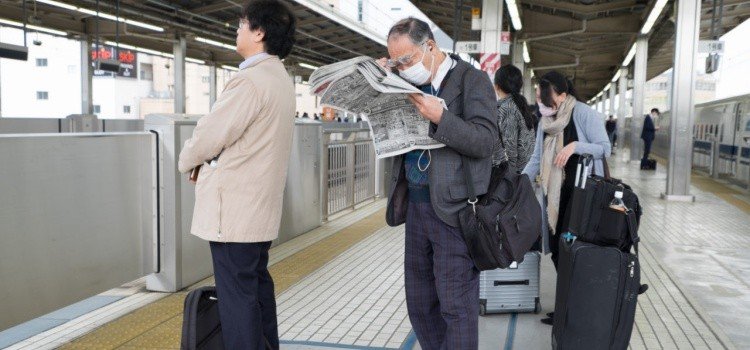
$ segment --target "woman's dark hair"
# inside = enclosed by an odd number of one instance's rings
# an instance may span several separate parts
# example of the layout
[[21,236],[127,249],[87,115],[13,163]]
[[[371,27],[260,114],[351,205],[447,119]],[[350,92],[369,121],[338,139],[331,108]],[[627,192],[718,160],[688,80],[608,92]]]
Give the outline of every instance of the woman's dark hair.
[[580,101],[578,94],[571,80],[560,73],[556,71],[552,71],[545,74],[541,77],[539,82],[540,96],[541,101],[545,106],[552,107],[554,106],[552,95],[552,91],[558,94],[565,93],[574,97],[575,99]]
[[264,33],[265,50],[272,55],[276,55],[282,59],[289,55],[295,43],[296,19],[292,11],[284,4],[276,0],[251,0],[244,7],[242,13],[242,18],[247,19],[251,30],[256,30],[260,28]]
[[533,129],[537,122],[537,119],[535,115],[531,113],[527,101],[520,93],[521,89],[523,86],[523,78],[521,70],[513,65],[505,65],[496,71],[494,79],[494,84],[500,89],[511,96],[514,103],[523,116],[527,129]]

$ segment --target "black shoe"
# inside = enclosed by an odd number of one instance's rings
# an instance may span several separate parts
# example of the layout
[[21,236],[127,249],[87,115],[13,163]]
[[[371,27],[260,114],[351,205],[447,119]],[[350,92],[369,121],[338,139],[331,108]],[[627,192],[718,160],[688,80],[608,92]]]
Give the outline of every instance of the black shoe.
[[541,319],[541,322],[547,325],[553,325],[553,318],[549,317],[551,318],[547,318]]
[[549,318],[553,318],[554,316],[554,312],[550,312],[545,315]]

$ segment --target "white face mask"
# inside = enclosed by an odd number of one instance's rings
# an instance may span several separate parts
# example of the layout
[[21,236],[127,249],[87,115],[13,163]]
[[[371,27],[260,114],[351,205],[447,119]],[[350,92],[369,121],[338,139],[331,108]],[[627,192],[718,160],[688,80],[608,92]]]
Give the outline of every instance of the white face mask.
[[546,106],[544,103],[538,102],[539,111],[542,117],[549,117],[555,115],[558,111],[554,109]]
[[[422,62],[426,55],[427,47],[426,45],[423,53],[423,57],[421,61],[411,67],[399,72],[400,76],[409,82],[416,85],[424,85],[430,80],[431,74],[431,70],[427,70]],[[434,57],[432,63],[434,66]]]

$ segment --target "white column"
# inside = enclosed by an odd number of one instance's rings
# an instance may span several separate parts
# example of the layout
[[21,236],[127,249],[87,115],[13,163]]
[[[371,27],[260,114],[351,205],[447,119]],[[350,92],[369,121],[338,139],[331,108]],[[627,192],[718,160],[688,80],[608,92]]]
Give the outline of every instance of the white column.
[[182,114],[186,113],[186,109],[185,68],[186,40],[184,36],[178,34],[177,39],[173,46],[174,64],[174,113],[178,113]]
[[217,96],[217,66],[215,62],[211,62],[209,66],[209,104],[210,109],[216,100]]
[[642,156],[642,143],[640,136],[642,130],[644,115],[644,102],[648,52],[648,37],[644,36],[638,36],[636,43],[636,50],[634,70],[633,107],[633,113],[631,125],[631,142],[630,147],[631,151],[630,158],[631,161],[639,161]]
[[610,115],[615,115],[615,111],[616,87],[615,82],[612,82],[609,91],[609,109],[607,114],[606,115],[607,119]]
[[701,0],[682,0],[677,3],[677,18],[675,40],[675,52],[672,79],[671,100],[670,146],[669,161],[667,172],[667,184],[666,193],[662,196],[669,200],[694,200],[694,196],[690,195],[693,133],[693,118],[695,111],[694,92],[695,70],[697,55],[701,6]]
[[[503,7],[503,0],[483,0],[482,5],[481,22],[482,20],[481,41],[481,52],[484,54],[497,54],[497,58],[499,61],[500,51],[500,37],[502,29]],[[492,77],[495,71],[487,73]]]
[[618,83],[619,103],[619,107],[617,113],[617,130],[618,142],[619,149],[624,149],[624,145],[625,143],[623,138],[625,134],[624,131],[625,118],[627,114],[627,79],[628,71],[627,67],[621,67],[620,70],[620,77]]
[[91,58],[91,39],[87,36],[85,39],[80,41],[80,59],[81,64],[80,68],[81,88],[81,114],[93,114],[93,91],[92,84],[93,70]]

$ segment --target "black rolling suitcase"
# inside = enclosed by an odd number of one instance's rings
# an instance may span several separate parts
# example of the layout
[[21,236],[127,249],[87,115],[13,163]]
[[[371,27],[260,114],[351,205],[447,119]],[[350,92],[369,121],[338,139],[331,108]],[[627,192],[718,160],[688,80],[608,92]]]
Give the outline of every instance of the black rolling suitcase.
[[[576,185],[570,205],[570,229],[560,237],[554,321],[552,336],[552,346],[554,350],[583,349],[602,349],[623,350],[628,348],[633,326],[638,294],[645,292],[648,286],[640,284],[640,268],[638,258],[638,223],[642,209],[637,197],[630,187],[618,180],[610,178],[605,168],[605,177],[587,176],[592,160],[591,155],[582,155],[577,172]],[[624,212],[609,207],[616,191],[623,192],[623,202],[627,208]],[[636,254],[629,253],[632,247]]]
[[183,324],[181,344],[181,350],[224,350],[215,286],[199,288],[188,293],[184,305]]
[[637,255],[622,251],[616,247],[603,247],[561,236],[554,320],[552,335],[552,348],[556,350],[602,349],[623,350],[628,348],[634,321],[638,294],[645,292],[648,286],[640,284],[640,268]]

